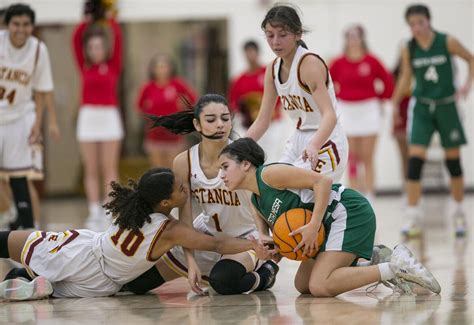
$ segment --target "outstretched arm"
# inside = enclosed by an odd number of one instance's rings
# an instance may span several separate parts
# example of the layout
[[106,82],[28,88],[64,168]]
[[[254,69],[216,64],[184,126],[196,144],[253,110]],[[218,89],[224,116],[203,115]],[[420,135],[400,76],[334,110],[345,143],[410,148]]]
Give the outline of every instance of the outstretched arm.
[[[192,196],[189,179],[189,172],[188,151],[184,151],[177,156],[174,161],[173,168],[174,173],[182,180],[187,188],[188,194],[187,200],[183,207],[179,207],[179,220],[191,228],[193,228],[192,221],[192,207],[191,198]],[[184,254],[186,258],[188,269],[188,281],[193,291],[198,294],[204,294],[200,286],[201,272],[196,262],[193,249],[183,247]]]
[[273,70],[273,64],[269,64],[266,69],[264,87],[264,93],[262,99],[261,105],[256,119],[252,124],[246,133],[246,137],[249,137],[256,141],[260,139],[269,127],[275,107],[277,99],[277,92],[274,84],[273,77],[272,68]]
[[190,249],[208,251],[214,251],[224,255],[227,254],[235,254],[253,249],[257,251],[257,256],[261,256],[269,250],[265,248],[255,240],[238,239],[226,236],[220,236],[216,237],[207,235],[197,231],[182,222],[174,220],[171,220],[165,229],[153,248],[153,257],[159,257],[174,246],[181,246]]
[[117,21],[113,18],[109,20],[109,21],[113,35],[113,41],[112,54],[110,59],[110,63],[113,68],[118,72],[120,72],[122,63],[122,34],[120,26]]
[[73,33],[73,50],[75,59],[78,66],[79,70],[82,70],[84,66],[85,59],[84,55],[83,42],[83,36],[88,24],[85,20],[76,27]]
[[326,84],[327,72],[327,68],[323,62],[318,58],[312,55],[308,55],[303,60],[300,67],[300,74],[302,81],[309,89],[314,100],[320,111],[321,119],[318,130],[314,134],[310,142],[303,153],[303,158],[307,158],[311,161],[312,169],[315,170],[318,162],[318,155],[321,148],[327,141],[335,127],[337,122],[337,118]]

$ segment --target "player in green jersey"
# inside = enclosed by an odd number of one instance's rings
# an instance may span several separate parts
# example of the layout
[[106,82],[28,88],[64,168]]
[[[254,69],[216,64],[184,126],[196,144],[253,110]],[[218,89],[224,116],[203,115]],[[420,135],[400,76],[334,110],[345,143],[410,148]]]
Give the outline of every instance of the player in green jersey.
[[[460,146],[467,143],[456,105],[456,98],[461,97],[466,97],[470,89],[474,75],[474,56],[454,37],[436,31],[431,26],[429,8],[423,5],[412,5],[406,9],[405,17],[413,36],[402,51],[402,60],[401,73],[392,99],[394,108],[398,107],[405,90],[410,87],[412,77],[417,82],[413,92],[413,104],[409,112],[407,129],[409,145],[409,157],[407,179],[407,200],[406,222],[401,233],[409,237],[418,236],[421,232],[420,221],[422,213],[418,207],[421,195],[421,187],[420,178],[428,147],[432,136],[435,131],[439,132],[441,140],[445,153],[445,162],[451,178],[450,186],[452,199],[450,213],[455,223],[456,235],[463,236],[467,229],[463,205],[464,189],[463,174],[460,161]],[[452,62],[452,56],[458,56],[465,60],[469,66],[468,78],[464,85],[456,92],[454,81]]]
[[376,265],[351,267],[360,258],[371,259],[375,230],[375,214],[370,204],[364,196],[339,184],[333,184],[331,179],[314,171],[280,163],[264,165],[265,154],[260,146],[251,138],[242,138],[226,146],[220,154],[221,177],[229,190],[243,189],[253,192],[252,202],[261,219],[257,226],[260,233],[260,239],[269,241],[268,231],[282,213],[294,208],[305,208],[313,211],[310,222],[304,226],[294,231],[290,235],[301,233],[303,238],[294,251],[302,249],[304,256],[317,250],[315,243],[319,228],[323,223],[326,230],[326,238],[315,258],[302,261],[295,277],[295,286],[298,291],[320,297],[331,297],[379,281],[388,281],[395,285],[397,290],[402,285],[406,285],[405,280],[419,284],[435,293],[439,293],[441,289],[435,278],[413,255],[404,245],[396,246],[389,260]]

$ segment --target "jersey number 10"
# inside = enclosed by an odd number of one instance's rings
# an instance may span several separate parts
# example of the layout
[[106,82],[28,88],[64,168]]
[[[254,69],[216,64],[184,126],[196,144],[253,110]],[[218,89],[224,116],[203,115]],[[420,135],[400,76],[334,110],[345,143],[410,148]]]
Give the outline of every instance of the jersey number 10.
[[136,252],[144,239],[144,235],[140,231],[136,232],[132,231],[124,231],[124,229],[120,229],[116,234],[111,237],[112,242],[117,246],[121,237],[125,232],[129,234],[125,238],[120,245],[120,251],[127,256],[133,256]]

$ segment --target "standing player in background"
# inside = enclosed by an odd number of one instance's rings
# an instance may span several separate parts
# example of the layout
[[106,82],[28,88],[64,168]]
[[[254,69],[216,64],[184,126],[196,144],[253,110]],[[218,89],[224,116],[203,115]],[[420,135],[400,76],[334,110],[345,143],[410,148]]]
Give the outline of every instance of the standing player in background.
[[[8,177],[18,215],[18,219],[10,225],[11,229],[34,227],[32,206],[27,177],[36,172],[41,173],[40,166],[35,166],[34,154],[39,155],[32,146],[40,144],[41,138],[41,130],[44,106],[45,103],[48,109],[50,134],[54,137],[59,137],[59,130],[57,125],[52,92],[53,84],[49,56],[46,46],[32,35],[35,21],[35,13],[29,6],[22,4],[13,4],[6,10],[4,19],[7,29],[0,32],[0,65],[3,72],[0,77],[0,176]],[[7,191],[1,191],[4,196]]]
[[338,120],[339,116],[332,80],[325,62],[317,55],[309,51],[301,38],[304,31],[300,18],[294,7],[286,5],[275,5],[267,13],[260,27],[265,33],[268,44],[277,57],[272,63],[267,66],[264,87],[264,93],[261,106],[257,118],[247,132],[247,136],[258,141],[267,130],[270,124],[277,98],[279,97],[284,110],[287,111],[296,129],[287,143],[284,154],[280,161],[316,171],[330,176],[334,180],[340,180],[347,164],[348,148],[347,139]]
[[[402,168],[403,182],[403,186],[406,187],[406,179],[408,171],[408,149],[407,132],[407,128],[408,110],[411,92],[410,85],[409,86],[404,93],[402,99],[399,103],[398,109],[394,112],[398,113],[398,116],[394,116],[392,123],[392,131],[397,143],[400,155],[400,161]],[[392,73],[395,81],[399,78],[401,67],[401,57],[400,57],[395,68]]]
[[[421,231],[420,223],[422,215],[419,205],[422,190],[420,179],[427,150],[432,136],[435,131],[439,132],[441,140],[445,153],[446,165],[451,178],[450,184],[452,200],[450,207],[449,216],[455,223],[456,234],[462,236],[466,232],[467,228],[463,203],[464,197],[464,181],[460,158],[460,146],[467,143],[459,114],[457,110],[456,99],[460,97],[466,97],[470,90],[474,76],[474,57],[458,40],[453,37],[433,29],[430,22],[430,12],[427,6],[417,4],[408,7],[405,13],[405,18],[411,30],[413,37],[403,50],[401,72],[393,98],[394,115],[398,114],[396,110],[411,82],[413,76],[417,82],[413,92],[413,96],[415,100],[414,106],[410,108],[408,129],[409,155],[407,182],[407,210],[405,214],[406,222],[401,231],[405,236],[418,236]],[[452,64],[452,56],[458,56],[465,60],[469,66],[468,78],[462,87],[456,92]]]
[[[335,59],[330,66],[330,70],[335,86],[339,109],[341,113],[341,124],[348,137],[350,160],[363,165],[363,178],[358,179],[363,180],[360,184],[357,178],[349,177],[351,187],[365,194],[372,203],[374,196],[374,182],[375,177],[374,156],[377,138],[382,124],[382,115],[380,101],[391,98],[393,90],[393,78],[377,57],[370,53],[367,45],[365,31],[361,25],[355,25],[345,31],[345,42],[343,55]],[[377,91],[375,82],[380,80],[383,84],[383,91]]]
[[[238,113],[234,121],[237,121],[237,132],[243,134],[251,125],[255,120],[259,111],[264,91],[264,85],[266,66],[261,64],[259,57],[259,48],[257,42],[250,40],[244,43],[243,48],[247,65],[247,70],[232,80],[229,90],[229,103],[232,110]],[[286,125],[281,116],[281,105],[278,103],[273,114],[271,122],[267,131],[259,141],[260,145],[268,152],[268,161],[278,161],[284,148],[284,141],[286,141],[286,133],[284,129]],[[240,127],[244,128],[244,132],[239,132]]]
[[[123,135],[123,128],[118,105],[117,91],[122,65],[122,36],[120,28],[110,9],[105,8],[101,1],[86,1],[85,18],[76,28],[73,35],[73,45],[74,55],[81,77],[82,92],[77,125],[77,138],[79,142],[81,156],[84,166],[84,184],[88,203],[89,213],[86,223],[87,228],[103,229],[106,220],[104,211],[101,206],[105,199],[101,195],[101,180],[102,175],[103,194],[108,193],[110,182],[118,179],[118,166]],[[107,38],[109,29],[112,39]]]
[[[185,101],[194,104],[196,97],[195,91],[182,79],[176,76],[176,67],[170,56],[165,54],[157,54],[152,58],[148,69],[149,81],[141,88],[138,103],[138,111],[143,114],[160,116],[172,114],[185,109]],[[145,132],[144,149],[148,156],[151,166],[172,167],[173,161],[177,154],[185,149],[185,139],[166,130],[162,129],[150,129],[147,122]]]

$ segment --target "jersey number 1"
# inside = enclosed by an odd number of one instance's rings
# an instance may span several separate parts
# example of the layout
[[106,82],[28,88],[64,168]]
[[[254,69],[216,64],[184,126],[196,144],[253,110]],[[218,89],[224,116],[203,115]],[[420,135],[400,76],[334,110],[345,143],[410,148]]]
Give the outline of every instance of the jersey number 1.
[[[127,230],[128,234],[122,242],[120,246],[120,251],[127,256],[133,256],[136,252],[144,239],[144,235],[140,232],[128,231]],[[119,240],[123,233],[124,233],[124,229],[120,229],[116,234],[111,237],[112,242],[117,246],[119,244]]]
[[2,100],[5,98],[7,99],[10,105],[12,104],[15,98],[16,92],[16,90],[15,89],[11,90],[8,94],[6,94],[7,90],[3,87],[0,87],[0,100]]
[[220,226],[218,214],[217,213],[212,215],[212,219],[213,219],[215,223],[215,227],[218,232],[222,232],[222,230]]

